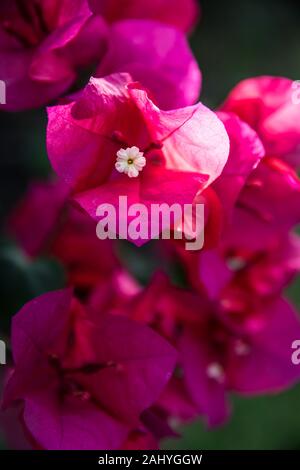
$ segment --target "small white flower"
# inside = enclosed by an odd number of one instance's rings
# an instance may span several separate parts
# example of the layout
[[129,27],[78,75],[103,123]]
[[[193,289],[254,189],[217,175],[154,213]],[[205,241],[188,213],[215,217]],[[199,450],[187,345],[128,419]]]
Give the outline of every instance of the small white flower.
[[211,379],[215,380],[219,383],[223,383],[225,378],[224,370],[221,364],[217,363],[218,362],[214,362],[209,364],[206,370],[207,376]]
[[242,356],[247,355],[250,353],[250,347],[248,344],[241,340],[237,340],[234,347],[235,352],[238,356]]
[[115,167],[118,172],[127,174],[130,178],[137,177],[142,170],[146,164],[146,160],[144,156],[143,152],[140,151],[138,147],[134,146],[129,148],[129,147],[125,149],[121,148],[117,153],[117,160],[115,164]]

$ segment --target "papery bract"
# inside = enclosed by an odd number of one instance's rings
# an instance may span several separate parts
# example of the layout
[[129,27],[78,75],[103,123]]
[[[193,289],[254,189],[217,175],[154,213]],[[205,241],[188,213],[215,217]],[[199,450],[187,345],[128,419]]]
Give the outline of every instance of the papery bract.
[[180,31],[153,21],[137,20],[128,20],[115,23],[109,31],[107,51],[100,63],[95,76],[102,77],[115,72],[125,72],[130,73],[134,80],[139,81],[149,92],[151,98],[163,109],[173,109],[194,104],[199,97],[201,84],[201,72],[184,36]]
[[[226,228],[232,219],[232,214],[239,195],[251,173],[257,166],[265,154],[264,148],[257,134],[249,125],[242,121],[237,116],[232,113],[218,112],[217,114],[223,123],[228,134],[230,142],[230,152],[225,166],[221,174],[213,183],[209,188],[202,192],[197,194],[193,202],[194,206],[202,203],[205,207],[205,226],[204,247],[209,249],[216,246],[220,241]],[[185,227],[185,234],[188,234],[190,229],[190,237],[193,233],[192,227],[197,225],[194,213],[189,225]]]
[[106,36],[106,26],[101,17],[93,17],[86,0],[17,0],[2,0],[0,8],[0,44],[1,78],[6,84],[6,103],[0,107],[9,111],[18,111],[41,106],[60,96],[63,92],[67,91],[76,78],[78,67],[88,65],[99,58],[102,53]]
[[194,26],[199,14],[199,7],[196,0],[153,0],[150,2],[146,0],[89,0],[89,4],[94,12],[104,16],[108,22],[114,22],[119,20],[131,18],[138,19],[151,19],[172,25],[184,31],[191,29]]
[[[97,220],[97,210],[100,204],[110,204],[118,209],[120,195],[127,197],[127,204],[142,203],[150,211],[152,204],[182,204],[192,203],[196,194],[205,188],[220,175],[228,157],[229,147],[228,137],[223,125],[216,115],[201,104],[172,111],[161,111],[152,103],[143,89],[136,84],[132,84],[130,76],[123,74],[116,74],[103,79],[92,78],[86,88],[72,104],[53,107],[48,110],[49,119],[47,140],[49,156],[54,169],[72,189],[74,198],[90,216]],[[146,165],[136,178],[131,178],[115,170],[116,154],[120,149],[134,146],[143,152],[146,159]],[[157,236],[165,226],[152,227],[150,221],[149,226]],[[119,216],[125,218],[123,224],[133,218],[122,212]],[[150,238],[149,234],[144,238],[144,242]]]
[[78,293],[87,294],[96,286],[100,283],[104,282],[119,269],[119,262],[116,255],[115,248],[111,240],[99,240],[96,234],[94,225],[90,218],[84,213],[76,208],[71,207],[67,207],[64,223],[61,224],[60,229],[56,232],[56,236],[52,238],[52,243],[49,247],[49,251],[50,255],[57,257],[66,269],[68,284],[78,289]]
[[145,430],[137,430],[131,432],[128,438],[125,442],[122,447],[122,450],[158,450],[158,444],[155,438],[150,433]]
[[265,155],[265,151],[261,141],[255,131],[249,126],[232,113],[219,112],[218,116],[224,124],[230,139],[230,151],[228,159],[223,171],[219,178],[214,183],[212,188],[218,196],[224,208],[224,211],[227,217],[230,217],[232,209],[234,206],[241,190],[246,183],[248,177]]
[[[292,385],[300,379],[299,369],[291,361],[291,345],[300,333],[300,322],[292,307],[284,300],[279,297],[280,291],[278,281],[273,291],[257,291],[252,277],[247,277],[247,270],[233,271],[221,257],[208,252],[204,252],[197,255],[188,252],[185,256],[198,260],[198,271],[194,271],[194,276],[199,278],[198,283],[194,281],[195,291],[189,291],[173,287],[166,280],[158,279],[132,301],[128,310],[131,317],[143,322],[148,322],[159,332],[175,344],[179,350],[178,364],[180,373],[176,380],[183,381],[177,389],[177,397],[173,404],[165,401],[158,402],[166,412],[172,410],[178,417],[185,418],[188,409],[192,418],[195,405],[199,413],[203,414],[210,426],[220,425],[228,418],[230,411],[228,400],[228,392],[236,392],[248,395],[267,393],[283,390]],[[276,263],[272,266],[256,265],[257,275],[265,268],[265,274],[273,271]],[[168,400],[168,385],[164,392]],[[281,290],[286,281],[283,275]],[[282,335],[279,328],[282,325]]]
[[[32,447],[26,436],[26,432],[25,432],[21,417],[22,417],[22,406],[19,405],[6,410],[5,411],[0,409],[0,424],[1,434],[3,434],[5,445],[11,450],[28,450],[32,449]],[[1,399],[0,406],[1,406],[3,391],[8,380],[12,372],[10,365],[5,367],[1,367],[0,374],[0,395]]]
[[252,246],[252,250],[261,250],[267,248],[277,242],[279,236],[284,236],[300,222],[300,182],[299,178],[294,170],[280,160],[273,158],[265,158],[251,175],[248,180],[246,185],[240,195],[235,208],[233,216],[232,223],[228,228],[228,232],[224,235],[224,243],[228,237],[230,245],[250,247]]
[[62,263],[66,271],[68,284],[72,286],[80,292],[86,295],[94,286],[107,281],[115,270],[120,269],[111,240],[98,240],[93,222],[87,214],[70,204],[68,200],[69,191],[65,184],[55,181],[35,182],[31,184],[24,196],[12,212],[8,221],[8,231],[16,240],[27,255],[34,257],[43,255],[54,256]]
[[60,223],[61,213],[65,207],[69,191],[65,185],[54,182],[39,182],[31,183],[22,199],[13,210],[8,219],[8,230],[13,236],[27,255],[34,257],[42,253],[49,244]]
[[299,369],[291,362],[291,345],[300,332],[300,322],[293,310],[284,300],[278,300],[268,306],[261,313],[265,321],[264,327],[257,331],[242,335],[236,334],[209,315],[206,319],[199,320],[199,328],[187,329],[182,339],[181,353],[187,384],[193,398],[211,426],[220,424],[228,417],[229,408],[225,392],[233,391],[247,395],[278,392],[293,384],[300,379]]
[[293,81],[286,78],[266,76],[262,76],[245,80],[239,83],[231,92],[222,107],[223,110],[233,112],[250,125],[259,135],[266,149],[267,155],[280,157],[291,163],[295,166],[299,167],[300,123],[300,108],[297,96],[297,90],[293,85]]
[[5,388],[4,403],[5,408],[18,400],[24,400],[24,421],[33,438],[43,447],[49,449],[112,449],[121,447],[132,427],[138,425],[140,413],[155,401],[168,380],[172,371],[176,355],[172,347],[155,333],[146,327],[121,317],[109,316],[99,314],[97,321],[89,319],[88,313],[76,300],[72,300],[70,290],[48,293],[26,304],[13,320],[13,331],[12,338],[15,369]]

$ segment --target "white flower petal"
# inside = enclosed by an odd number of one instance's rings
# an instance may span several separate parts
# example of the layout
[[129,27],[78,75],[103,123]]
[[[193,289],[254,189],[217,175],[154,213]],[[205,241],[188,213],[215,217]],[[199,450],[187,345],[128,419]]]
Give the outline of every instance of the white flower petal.
[[128,172],[127,173],[130,178],[135,177],[137,177],[139,174],[139,170],[132,165],[128,168]]
[[116,156],[117,154],[117,159],[123,160],[127,160],[128,159],[128,155],[126,151],[127,150],[121,149],[117,152]]
[[141,156],[139,157],[138,158],[134,160],[134,165],[140,168],[142,168],[146,165],[146,161],[145,157]]
[[129,149],[128,149],[130,153],[130,156],[133,157],[138,157],[141,152],[140,151],[138,147],[134,146],[132,147]]
[[115,167],[117,171],[122,172],[120,173],[126,172],[127,166],[126,162],[122,162],[118,161],[115,163]]

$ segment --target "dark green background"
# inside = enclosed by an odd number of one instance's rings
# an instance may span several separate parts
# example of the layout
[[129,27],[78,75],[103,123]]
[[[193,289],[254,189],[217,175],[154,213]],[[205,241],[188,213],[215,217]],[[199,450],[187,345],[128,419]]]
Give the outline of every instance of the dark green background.
[[[279,75],[300,80],[300,1],[295,0],[202,0],[202,19],[191,39],[192,47],[203,73],[203,87],[201,99],[205,104],[214,107],[221,103],[231,88],[242,79],[262,74]],[[300,386],[283,394],[246,400],[234,397],[232,419],[225,427],[209,432],[199,423],[186,427],[181,440],[174,440],[165,444],[165,448],[191,449],[300,449]],[[47,177],[50,170],[45,150],[45,134],[46,118],[44,110],[16,114],[0,113],[0,218],[3,224],[8,213],[24,192],[29,181]],[[0,241],[0,338],[5,338],[9,331],[10,317],[29,299],[43,292],[64,286],[64,274],[62,269],[53,259],[39,259],[33,263],[24,257],[2,227]],[[153,267],[153,260],[148,254],[149,249],[142,250],[138,259],[131,247],[125,258],[133,271],[138,272],[140,278],[147,280]],[[300,284],[295,283],[289,294],[300,307]]]

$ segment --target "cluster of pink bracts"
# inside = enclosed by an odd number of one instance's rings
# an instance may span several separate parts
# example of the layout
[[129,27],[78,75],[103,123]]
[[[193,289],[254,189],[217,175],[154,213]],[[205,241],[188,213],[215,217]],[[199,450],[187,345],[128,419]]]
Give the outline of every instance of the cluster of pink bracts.
[[[213,111],[196,101],[201,87],[201,75],[184,35],[194,25],[199,13],[195,0],[4,0],[0,7],[0,52],[3,77],[7,85],[7,110],[16,111],[48,104],[69,90],[81,68],[97,64],[96,72],[82,91],[75,91],[48,108],[47,144],[49,159],[59,180],[33,185],[10,219],[10,229],[26,253],[32,257],[47,253],[57,258],[65,267],[68,285],[65,290],[47,293],[27,303],[14,318],[12,324],[12,344],[14,368],[7,374],[2,403],[8,430],[18,414],[24,435],[34,448],[59,449],[156,449],[163,437],[177,435],[171,424],[203,417],[210,426],[220,425],[230,416],[229,395],[232,391],[246,396],[281,391],[300,379],[300,368],[291,362],[291,344],[300,337],[300,321],[292,307],[281,294],[300,268],[300,239],[293,230],[300,221],[300,181],[296,173],[300,160],[300,105],[294,104],[292,81],[284,78],[262,77],[245,80],[235,87],[219,110]],[[180,264],[187,282],[187,288],[175,286],[163,271],[155,274],[149,285],[143,287],[125,270],[116,254],[116,242],[99,240],[96,235],[96,208],[103,203],[117,205],[119,195],[126,195],[131,203],[205,203],[205,246],[200,252],[185,251],[183,241],[156,241],[159,256],[167,262]],[[134,146],[143,150],[147,163],[135,179],[115,169],[116,154],[122,148]]]

